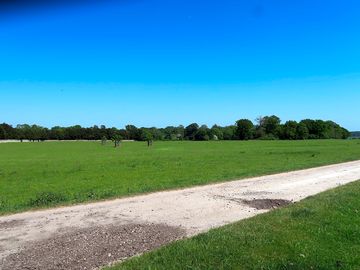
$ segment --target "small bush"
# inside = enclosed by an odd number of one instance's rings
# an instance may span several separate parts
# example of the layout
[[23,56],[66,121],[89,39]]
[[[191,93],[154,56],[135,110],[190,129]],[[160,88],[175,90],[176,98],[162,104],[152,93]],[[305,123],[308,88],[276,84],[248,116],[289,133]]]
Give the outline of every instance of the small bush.
[[44,192],[37,194],[36,197],[29,200],[28,205],[32,207],[46,206],[51,205],[57,204],[63,202],[64,202],[68,199],[65,198],[67,197],[62,194],[51,192]]

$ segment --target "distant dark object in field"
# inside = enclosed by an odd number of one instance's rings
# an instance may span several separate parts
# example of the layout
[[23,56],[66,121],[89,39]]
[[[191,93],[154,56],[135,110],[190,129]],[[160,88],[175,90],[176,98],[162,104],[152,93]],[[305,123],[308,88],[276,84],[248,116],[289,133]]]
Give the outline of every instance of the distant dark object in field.
[[104,135],[101,140],[101,144],[104,145],[106,145],[107,141],[107,139]]
[[279,199],[256,199],[252,200],[243,200],[242,202],[249,206],[258,210],[269,209],[273,209],[285,206],[291,204],[292,202],[287,200]]

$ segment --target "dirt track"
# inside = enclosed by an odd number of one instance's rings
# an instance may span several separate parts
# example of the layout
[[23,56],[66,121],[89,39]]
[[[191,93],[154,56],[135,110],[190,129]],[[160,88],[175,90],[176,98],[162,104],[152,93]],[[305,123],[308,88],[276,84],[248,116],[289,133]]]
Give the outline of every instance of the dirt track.
[[[288,202],[295,202],[328,189],[360,179],[360,161],[340,164],[293,172],[180,190],[161,192],[129,198],[34,212],[27,212],[0,218],[0,269],[32,269],[94,269],[100,264],[104,265],[157,247],[182,237],[194,235],[222,225],[253,216],[278,206],[282,206]],[[119,242],[123,242],[123,246],[119,246]],[[84,252],[80,250],[90,250],[90,252]],[[61,250],[55,251],[60,246]]]

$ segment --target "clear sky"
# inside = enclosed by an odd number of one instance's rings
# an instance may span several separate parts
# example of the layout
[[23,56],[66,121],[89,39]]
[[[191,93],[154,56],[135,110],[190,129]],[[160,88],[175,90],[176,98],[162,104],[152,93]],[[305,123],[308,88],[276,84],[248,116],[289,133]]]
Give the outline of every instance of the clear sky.
[[34,6],[22,6],[23,1],[17,1],[17,5],[0,11],[0,121],[15,125],[19,123],[36,123],[46,126],[79,124],[89,126],[94,124],[121,127],[129,123],[141,126],[187,125],[192,122],[203,124],[232,124],[236,119],[247,118],[253,120],[259,115],[277,114],[282,120],[309,118],[331,119],[351,130],[360,130],[360,2],[356,0],[304,0],[300,1],[276,0],[207,0],[136,0],[106,1],[83,1],[47,6],[40,1]]

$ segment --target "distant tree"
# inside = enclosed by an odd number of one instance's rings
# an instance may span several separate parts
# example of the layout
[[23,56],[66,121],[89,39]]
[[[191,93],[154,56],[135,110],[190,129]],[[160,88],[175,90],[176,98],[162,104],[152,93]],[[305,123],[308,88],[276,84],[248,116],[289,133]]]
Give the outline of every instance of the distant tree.
[[146,128],[142,127],[141,129],[140,127],[141,139],[139,140],[144,141],[146,141],[148,144],[148,146],[151,146],[156,136],[157,141],[158,140],[160,140],[162,135],[163,134],[158,134],[160,133],[159,130],[152,128]]
[[24,124],[18,124],[16,128],[18,132],[18,140],[19,138],[21,142],[22,141],[26,139],[28,140],[32,140],[33,138],[33,136],[30,125]]
[[121,142],[122,138],[119,134],[114,135],[112,138],[113,143],[114,141],[114,146],[115,148],[120,147]]
[[32,125],[30,128],[30,135],[29,139],[33,141],[43,141],[47,139],[48,135],[48,130],[46,128],[36,125]]
[[178,140],[184,137],[184,127],[180,132],[178,128],[179,127],[169,126],[164,129],[164,139],[167,140]]
[[66,129],[68,128],[62,128],[64,127],[55,126],[57,127],[53,127],[50,131],[50,133],[52,137],[52,139],[58,140],[62,140],[69,139],[66,136]]
[[258,116],[255,121],[256,121],[257,125],[258,126],[263,127],[264,125],[264,117],[262,116]]
[[236,122],[236,135],[237,139],[244,140],[249,140],[253,138],[254,132],[254,126],[252,122],[250,120],[246,119],[241,119]]
[[262,119],[261,126],[264,128],[266,135],[271,136],[277,137],[278,135],[280,124],[281,121],[280,118],[274,115],[272,116],[266,116],[263,118]]
[[338,139],[346,139],[350,137],[350,132],[336,123],[332,121],[327,121],[325,122],[326,128],[326,133],[325,137],[329,138]]
[[282,139],[289,140],[296,140],[298,137],[298,133],[297,135],[298,129],[298,123],[295,121],[287,121],[282,127],[281,133],[280,136]]
[[152,127],[148,129],[148,132],[151,134],[152,140],[164,140],[164,133],[163,129],[154,127]]
[[174,138],[176,138],[176,140],[183,140],[185,136],[185,129],[183,125],[180,125],[176,127],[175,130]]
[[300,124],[304,124],[307,128],[309,132],[309,139],[325,139],[326,137],[325,130],[326,132],[326,126],[324,122],[325,121],[319,120],[305,119],[300,122]]
[[208,127],[206,125],[202,125],[197,131],[195,135],[195,140],[200,141],[206,141],[210,140],[210,136],[209,135],[210,131]]
[[126,133],[126,138],[130,140],[139,140],[140,142],[141,138],[141,130],[139,130],[136,126],[132,125],[128,125],[125,127]]
[[262,126],[258,125],[255,126],[254,139],[260,139],[266,137],[266,133],[265,130]]
[[348,130],[344,128],[340,128],[342,129],[342,135],[341,139],[349,139],[351,136],[351,132]]
[[260,139],[265,137],[266,135],[264,124],[264,117],[261,116],[257,117],[256,120],[255,120],[257,124],[255,125],[254,138],[255,139]]
[[5,140],[7,136],[6,135],[5,129],[0,125],[0,140]]
[[221,127],[217,125],[213,125],[215,126],[212,126],[211,130],[211,134],[213,138],[211,139],[219,140],[223,140],[223,131]]
[[309,138],[309,131],[307,127],[304,123],[299,123],[297,126],[296,135],[297,133],[297,139],[301,140],[305,140]]
[[144,135],[145,141],[147,142],[147,146],[149,147],[153,145],[154,136],[153,135],[151,132],[147,131]]
[[230,126],[226,126],[222,128],[223,138],[223,140],[232,140],[236,139],[236,126],[232,125]]
[[[276,116],[267,116],[257,118],[257,124],[254,128],[250,120],[244,119],[239,120],[235,125],[221,127],[215,124],[210,130],[206,125],[200,127],[195,122],[185,128],[182,126],[171,126],[164,128],[158,128],[154,127],[148,128],[138,128],[132,125],[126,126],[126,129],[106,128],[104,125],[85,128],[78,125],[67,127],[62,127],[56,126],[50,129],[36,125],[18,125],[14,128],[6,123],[0,124],[0,139],[38,140],[39,141],[50,139],[55,140],[102,140],[104,137],[109,138],[114,138],[119,135],[122,138],[149,142],[149,144],[156,140],[206,140],[217,139],[222,140],[245,139],[328,139],[345,139],[350,137],[350,132],[333,121],[329,121],[306,119],[297,124],[295,121],[289,121],[282,125],[280,123],[280,119]],[[148,134],[151,134],[152,140],[148,140]]]
[[3,137],[4,135],[4,139],[16,139],[17,137],[17,130],[12,127],[11,125],[4,123],[2,124],[0,124],[1,129],[3,130],[2,135]]
[[198,124],[194,123],[190,124],[190,125],[186,127],[184,132],[185,134],[185,138],[188,140],[195,140],[195,137],[197,133],[199,128]]
[[176,126],[168,126],[162,130],[163,135],[163,139],[166,140],[182,140],[184,137],[184,127],[182,126],[174,127]]

